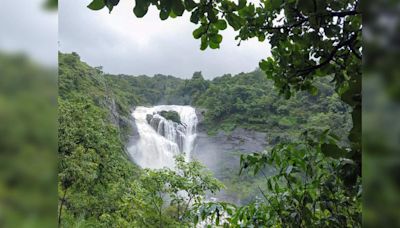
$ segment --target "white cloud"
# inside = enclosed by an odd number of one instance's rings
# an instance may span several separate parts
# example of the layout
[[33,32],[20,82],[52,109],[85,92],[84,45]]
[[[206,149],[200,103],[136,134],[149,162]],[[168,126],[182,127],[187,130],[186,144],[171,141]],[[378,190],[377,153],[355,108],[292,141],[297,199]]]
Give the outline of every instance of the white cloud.
[[170,19],[163,21],[159,20],[157,9],[150,9],[148,14],[143,18],[139,19],[135,17],[132,11],[135,2],[129,1],[123,1],[109,14],[107,8],[100,11],[91,11],[85,7],[90,1],[79,1],[61,0],[59,11],[59,29],[60,49],[64,52],[70,52],[74,51],[80,54],[83,60],[94,66],[103,66],[106,72],[138,75],[142,74],[153,75],[159,73],[172,75],[185,78],[190,77],[194,71],[202,71],[205,77],[210,78],[227,73],[234,74],[253,70],[257,67],[259,60],[269,55],[269,47],[265,42],[261,43],[256,40],[243,42],[239,48],[234,38],[235,33],[232,29],[223,32],[224,39],[220,49],[203,51],[199,49],[200,41],[193,38],[191,33],[197,26],[190,22],[188,12],[182,18]]

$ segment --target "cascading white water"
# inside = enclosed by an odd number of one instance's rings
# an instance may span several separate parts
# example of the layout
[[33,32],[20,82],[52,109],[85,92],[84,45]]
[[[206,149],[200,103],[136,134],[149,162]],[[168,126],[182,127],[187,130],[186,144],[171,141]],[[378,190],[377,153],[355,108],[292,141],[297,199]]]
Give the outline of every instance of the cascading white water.
[[[189,106],[167,105],[159,105],[161,106],[147,107],[137,107],[132,115],[135,120],[139,136],[139,140],[132,146],[128,150],[131,156],[137,164],[143,168],[152,168],[156,169],[165,167],[174,168],[174,156],[182,153],[185,157],[186,161],[190,161],[190,155],[193,149],[196,136],[196,129],[198,121],[196,113],[194,108]],[[178,113],[180,117],[181,124],[166,119],[157,113],[163,111],[174,111]]]

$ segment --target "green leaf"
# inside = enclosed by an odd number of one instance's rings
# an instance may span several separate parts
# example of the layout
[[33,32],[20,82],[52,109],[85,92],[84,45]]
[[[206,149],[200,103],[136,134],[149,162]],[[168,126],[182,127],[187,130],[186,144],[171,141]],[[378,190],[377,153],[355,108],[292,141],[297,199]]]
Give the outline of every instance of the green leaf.
[[239,0],[238,6],[237,9],[239,10],[245,7],[247,3],[247,1],[245,0]]
[[105,7],[105,0],[93,0],[87,7],[92,10],[99,10]]
[[278,182],[277,184],[276,182],[274,188],[276,189],[274,189],[276,193],[279,193],[280,190]]
[[272,186],[271,179],[268,179],[267,184],[269,190],[271,191],[273,189]]
[[210,48],[214,49],[218,49],[220,47],[219,43],[215,43],[211,41],[209,44]]
[[336,158],[346,157],[344,156],[347,154],[346,150],[340,148],[335,144],[327,144],[325,143],[321,145],[321,150],[323,154],[329,157]]
[[273,9],[278,10],[276,9],[280,9],[282,2],[282,0],[271,0],[271,4]]
[[199,39],[204,33],[204,28],[205,27],[201,26],[200,27],[194,30],[193,32],[193,36],[195,39]]
[[114,6],[118,5],[119,1],[120,0],[105,0],[106,5],[109,10],[110,14]]
[[107,4],[113,5],[114,6],[118,5],[118,4],[120,0],[106,0]]
[[161,9],[160,12],[159,16],[161,20],[165,20],[169,17],[170,11],[170,10],[165,9]]
[[309,89],[310,94],[314,96],[316,96],[318,93],[318,88],[314,86],[311,86]]
[[259,63],[259,67],[264,71],[266,71],[270,69],[271,65],[270,61],[267,60],[263,60]]
[[205,50],[208,46],[208,39],[206,35],[202,35],[201,40],[201,45],[200,49],[203,50]]
[[207,16],[208,20],[212,23],[216,23],[218,21],[218,17],[216,15],[216,13],[215,13],[213,8],[210,8],[207,12]]
[[214,43],[217,44],[221,43],[223,38],[222,35],[218,34],[212,34],[214,35],[210,36],[210,40]]
[[234,28],[235,31],[240,29],[242,25],[242,18],[237,15],[233,13],[228,13],[230,14],[227,14],[226,18],[230,26],[231,24],[232,28]]
[[140,18],[146,15],[148,11],[149,4],[142,0],[136,0],[136,2],[135,6],[133,10],[134,14],[139,18]]
[[225,30],[227,28],[227,24],[225,20],[221,19],[222,20],[218,20],[215,24],[216,28],[218,28],[220,30]]
[[[160,13],[159,15],[161,20],[165,20],[169,17],[171,10],[173,2],[173,0],[160,0],[159,9],[160,7]],[[149,1],[147,0],[142,0],[145,1]]]
[[197,24],[199,21],[200,16],[199,9],[197,9],[194,11],[193,12],[191,16],[190,19],[191,22]]
[[250,3],[247,7],[245,7],[239,11],[239,15],[243,17],[254,17],[255,13],[255,9],[254,5]]
[[184,3],[187,10],[190,11],[194,9],[197,5],[197,3],[196,3],[192,0],[185,0]]
[[178,17],[177,16],[174,12],[174,11],[171,10],[169,16],[169,17],[174,18]]
[[174,12],[176,16],[182,16],[184,12],[185,8],[183,4],[182,0],[174,0],[171,7],[173,12]]
[[[302,12],[306,14],[314,12],[314,0],[298,0],[297,5],[297,6]],[[316,0],[315,2],[317,2]]]
[[258,36],[258,40],[261,42],[265,41],[265,37],[266,39],[265,34],[261,34],[259,35]]

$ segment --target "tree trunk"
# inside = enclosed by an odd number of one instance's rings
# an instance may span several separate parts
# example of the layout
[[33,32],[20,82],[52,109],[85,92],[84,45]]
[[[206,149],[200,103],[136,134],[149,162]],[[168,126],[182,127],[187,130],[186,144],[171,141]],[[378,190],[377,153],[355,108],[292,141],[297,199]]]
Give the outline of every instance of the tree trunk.
[[162,211],[160,208],[159,213],[159,228],[160,228],[164,227],[162,225]]
[[64,192],[63,197],[62,197],[59,209],[58,218],[58,227],[61,227],[61,219],[63,204],[64,204],[67,191],[67,188]]

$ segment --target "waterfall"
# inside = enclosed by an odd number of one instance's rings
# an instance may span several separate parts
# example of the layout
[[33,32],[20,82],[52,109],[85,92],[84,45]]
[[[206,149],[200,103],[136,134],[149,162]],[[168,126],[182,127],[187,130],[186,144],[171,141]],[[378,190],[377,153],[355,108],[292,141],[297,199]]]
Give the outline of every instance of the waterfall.
[[[130,155],[137,164],[143,168],[154,168],[156,169],[165,167],[174,168],[174,156],[182,153],[185,157],[186,161],[190,161],[190,156],[193,149],[196,136],[196,129],[198,121],[196,113],[194,108],[189,106],[167,105],[159,105],[161,106],[147,107],[137,107],[132,114],[135,120],[139,136],[138,141],[127,149]],[[180,124],[166,119],[160,115],[160,111],[174,111],[178,113],[180,118]]]

